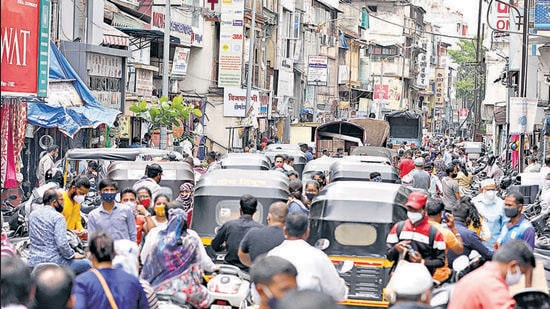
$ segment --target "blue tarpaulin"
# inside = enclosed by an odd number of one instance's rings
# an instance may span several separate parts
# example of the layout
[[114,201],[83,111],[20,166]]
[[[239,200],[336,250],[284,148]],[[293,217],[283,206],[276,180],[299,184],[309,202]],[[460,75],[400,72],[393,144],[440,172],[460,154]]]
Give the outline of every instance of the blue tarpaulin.
[[49,77],[50,83],[58,81],[70,81],[83,102],[82,106],[66,107],[53,100],[46,98],[46,103],[33,103],[38,101],[34,98],[27,99],[28,103],[28,122],[34,125],[47,128],[57,128],[66,135],[72,137],[82,128],[95,128],[101,124],[112,125],[120,111],[104,107],[95,98],[53,42],[50,42],[49,73]]

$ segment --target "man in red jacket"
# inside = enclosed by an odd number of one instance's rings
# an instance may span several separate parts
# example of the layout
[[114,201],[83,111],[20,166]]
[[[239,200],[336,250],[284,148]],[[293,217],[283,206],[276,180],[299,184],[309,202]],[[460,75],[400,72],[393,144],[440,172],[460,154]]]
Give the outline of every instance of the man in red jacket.
[[414,162],[412,159],[412,151],[410,150],[406,150],[403,156],[403,159],[399,162],[398,166],[399,172],[399,176],[401,179],[411,171],[415,168]]
[[428,198],[426,194],[418,191],[410,192],[406,205],[408,219],[397,223],[391,228],[387,238],[387,253],[388,259],[397,262],[401,254],[406,256],[404,258],[410,262],[424,264],[428,269],[432,275],[436,269],[445,265],[445,243],[443,235],[434,227],[428,221],[428,217],[425,210],[426,203]]

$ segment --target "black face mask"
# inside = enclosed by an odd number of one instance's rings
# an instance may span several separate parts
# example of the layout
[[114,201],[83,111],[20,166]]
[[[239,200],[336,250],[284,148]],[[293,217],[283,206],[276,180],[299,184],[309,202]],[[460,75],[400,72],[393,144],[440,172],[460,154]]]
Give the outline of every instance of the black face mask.
[[58,213],[62,213],[63,209],[63,207],[58,201],[56,206],[54,206],[54,208]]

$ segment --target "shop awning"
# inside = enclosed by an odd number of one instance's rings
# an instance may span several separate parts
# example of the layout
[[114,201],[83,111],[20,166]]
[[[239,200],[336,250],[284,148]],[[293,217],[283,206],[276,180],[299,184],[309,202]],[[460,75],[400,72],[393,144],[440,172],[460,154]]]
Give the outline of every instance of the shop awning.
[[129,36],[123,32],[105,23],[103,25],[103,45],[108,46],[117,46],[128,47],[129,43]]
[[[82,128],[94,128],[102,124],[106,124],[112,126],[120,111],[104,107],[94,98],[92,94],[53,42],[50,42],[49,73],[50,84],[48,88],[48,97],[45,102],[35,98],[27,98],[28,106],[28,122],[34,125],[47,128],[57,128],[66,135],[72,137]],[[79,98],[65,99],[72,95],[78,94]]]
[[[141,49],[149,46],[150,42],[153,41],[164,42],[164,32],[160,30],[152,29],[133,28],[117,27],[117,29],[129,35],[130,37],[130,44],[136,46],[137,49]],[[180,45],[180,38],[170,35],[170,44],[176,45]]]

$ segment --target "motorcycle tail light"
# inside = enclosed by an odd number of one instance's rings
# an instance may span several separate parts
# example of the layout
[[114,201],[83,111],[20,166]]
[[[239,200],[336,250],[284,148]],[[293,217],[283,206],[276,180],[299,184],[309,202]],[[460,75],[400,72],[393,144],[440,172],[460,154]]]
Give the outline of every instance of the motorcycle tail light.
[[222,275],[218,275],[210,280],[207,286],[209,291],[212,292],[224,294],[236,294],[239,290],[242,283],[241,279],[237,277],[233,276]]

